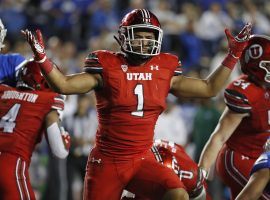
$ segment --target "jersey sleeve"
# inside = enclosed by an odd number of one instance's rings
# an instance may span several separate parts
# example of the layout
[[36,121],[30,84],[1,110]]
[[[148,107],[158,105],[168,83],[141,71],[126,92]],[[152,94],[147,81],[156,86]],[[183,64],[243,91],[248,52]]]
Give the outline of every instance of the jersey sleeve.
[[64,109],[64,105],[65,95],[61,95],[59,94],[55,96],[53,102],[52,106],[50,107],[53,109],[58,111],[59,112],[63,111]]
[[181,61],[178,60],[178,65],[174,72],[174,76],[177,76],[182,75],[182,66]]
[[99,59],[98,54],[97,52],[93,52],[91,53],[86,57],[85,61],[84,72],[90,73],[93,74],[102,74],[103,70],[103,68]]
[[245,113],[250,113],[252,108],[248,99],[245,95],[238,91],[234,89],[227,88],[224,93],[224,98],[225,102],[229,109],[235,112],[244,114]]
[[261,169],[266,169],[264,168],[270,169],[270,152],[266,152],[262,154],[261,155],[256,161],[253,166],[252,170],[251,171],[251,175],[256,172],[260,170]]
[[19,54],[6,54],[0,56],[1,67],[0,68],[0,83],[4,83],[13,86],[15,86],[15,84],[17,77],[19,69],[24,66],[27,62],[27,61],[24,57]]

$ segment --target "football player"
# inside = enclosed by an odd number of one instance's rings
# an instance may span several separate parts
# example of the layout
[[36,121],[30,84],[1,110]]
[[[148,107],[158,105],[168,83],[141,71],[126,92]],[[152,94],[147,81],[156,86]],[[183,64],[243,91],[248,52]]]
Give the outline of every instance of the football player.
[[[156,160],[161,164],[171,169],[178,177],[182,183],[189,196],[189,199],[194,200],[207,200],[211,199],[207,191],[207,185],[201,170],[198,166],[186,153],[183,147],[172,142],[161,140],[155,140],[151,150]],[[121,199],[137,199],[143,200],[158,199],[163,192],[164,188],[163,188],[158,185],[154,185],[154,183],[146,181],[142,178],[138,177],[132,180],[127,186],[126,188],[130,193],[126,195],[127,196]]]
[[265,145],[265,152],[261,154],[261,155],[256,161],[251,171],[251,176],[247,184],[237,197],[236,200],[245,200],[247,199],[252,200],[256,200],[260,198],[260,196],[262,196],[266,199],[270,199],[270,139],[269,137]]
[[59,117],[57,111],[63,110],[64,106],[64,102],[61,96],[51,90],[42,75],[36,62],[32,61],[19,70],[19,79],[15,88],[0,83],[0,193],[1,199],[35,199],[34,193],[30,184],[28,170],[30,164],[31,156],[36,144],[40,142],[42,138],[43,132],[45,132],[48,143],[54,155],[60,158],[64,158],[68,155],[70,140],[69,136],[60,125]]
[[[2,54],[0,53],[0,64],[1,62],[0,71],[0,83],[8,84],[9,85],[15,87],[16,85],[16,79],[19,69],[25,65],[28,62],[24,57],[17,53],[7,54]],[[4,41],[7,31],[4,26],[0,18],[0,51],[5,47],[4,42]]]
[[159,199],[169,200],[188,199],[188,195],[179,179],[172,170],[158,163],[153,157],[151,151],[156,120],[165,107],[165,101],[169,91],[179,97],[210,97],[216,95],[225,83],[249,39],[251,25],[247,24],[239,34],[234,38],[228,30],[225,31],[229,42],[229,52],[220,67],[205,80],[186,77],[181,75],[181,64],[175,55],[160,52],[163,32],[156,16],[147,9],[135,9],[127,14],[123,19],[120,25],[117,38],[122,52],[118,53],[102,50],[90,53],[86,58],[84,72],[66,76],[53,67],[46,56],[41,32],[37,31],[37,38],[28,30],[22,31],[30,45],[35,55],[34,59],[40,66],[51,86],[58,92],[62,94],[75,94],[86,93],[91,90],[95,90],[99,120],[99,125],[96,136],[96,145],[89,155],[84,185],[84,199],[115,200],[120,199],[123,190],[133,178],[140,176],[156,184],[160,184],[164,189]]
[[270,89],[270,37],[259,35],[253,35],[250,39],[247,46],[244,50],[240,59],[241,69],[243,73],[240,77],[229,84],[224,93],[226,107],[222,115],[216,128],[204,148],[198,165],[203,168],[207,172],[216,159],[216,169],[218,174],[226,185],[229,186],[231,193],[231,198],[235,199],[238,194],[247,183],[251,169],[254,163],[263,151],[263,145],[270,135]]

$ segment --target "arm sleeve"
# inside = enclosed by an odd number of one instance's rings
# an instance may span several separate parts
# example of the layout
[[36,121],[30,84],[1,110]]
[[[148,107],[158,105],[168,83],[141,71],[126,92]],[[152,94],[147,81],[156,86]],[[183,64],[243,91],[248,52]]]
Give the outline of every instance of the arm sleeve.
[[47,136],[49,145],[53,154],[57,157],[62,159],[66,158],[69,152],[65,147],[61,134],[61,129],[57,123],[56,122],[47,128]]

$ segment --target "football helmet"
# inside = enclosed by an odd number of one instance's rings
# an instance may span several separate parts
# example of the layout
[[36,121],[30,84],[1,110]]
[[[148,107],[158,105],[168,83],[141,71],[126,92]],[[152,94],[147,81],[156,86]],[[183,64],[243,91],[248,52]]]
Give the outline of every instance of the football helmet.
[[172,169],[174,172],[180,179],[184,184],[187,189],[187,191],[189,194],[190,198],[194,198],[199,196],[204,192],[204,180],[201,172],[197,165],[186,153],[183,147],[172,142],[161,140],[155,140],[152,149],[151,149],[157,161],[161,163],[167,167]]
[[7,30],[7,28],[6,30],[3,24],[1,18],[0,20],[0,52],[2,48],[6,46],[3,44],[3,43],[6,36]]
[[[123,19],[119,27],[117,40],[119,43],[123,52],[128,53],[134,55],[138,55],[143,58],[147,58],[150,56],[158,55],[160,53],[163,34],[159,21],[153,13],[146,9],[135,9],[127,14]],[[135,35],[136,32],[149,32],[154,34],[154,39],[145,37],[140,38],[136,38]]]
[[262,82],[266,85],[270,87],[270,37],[262,35],[252,35],[249,41],[247,46],[244,50],[241,57],[240,58],[241,69],[243,73],[248,75],[257,81]]
[[33,90],[48,91],[52,91],[46,81],[41,72],[40,68],[36,62],[34,61],[30,61],[23,67],[22,67],[18,73],[18,79],[16,87],[19,88],[25,88]]

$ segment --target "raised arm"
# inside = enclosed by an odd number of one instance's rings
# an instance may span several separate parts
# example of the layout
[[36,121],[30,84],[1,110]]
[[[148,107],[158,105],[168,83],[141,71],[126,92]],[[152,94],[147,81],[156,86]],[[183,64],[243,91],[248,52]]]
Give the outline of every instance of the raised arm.
[[225,84],[228,79],[231,72],[238,60],[241,55],[243,50],[247,46],[251,31],[251,24],[249,23],[244,26],[244,27],[236,37],[233,37],[228,29],[224,30],[228,41],[229,50],[228,54],[219,67],[205,79],[199,79],[183,76],[176,76],[172,78],[171,83],[171,92],[175,95],[179,97],[211,97],[216,95],[222,88]]
[[69,75],[63,75],[47,57],[44,48],[44,44],[41,32],[38,29],[36,32],[37,39],[30,31],[26,30],[22,32],[23,34],[30,45],[33,52],[35,61],[39,64],[44,75],[52,88],[57,92],[63,94],[79,94],[86,93],[98,86],[98,84],[103,80],[99,74],[94,75],[87,73],[81,73]]
[[219,152],[223,145],[229,138],[240,123],[244,117],[249,115],[247,113],[243,114],[241,114],[234,112],[230,110],[226,107],[219,121],[219,122],[211,136],[207,142],[202,152],[199,163],[199,167],[200,167],[208,172],[210,168],[216,159]]

